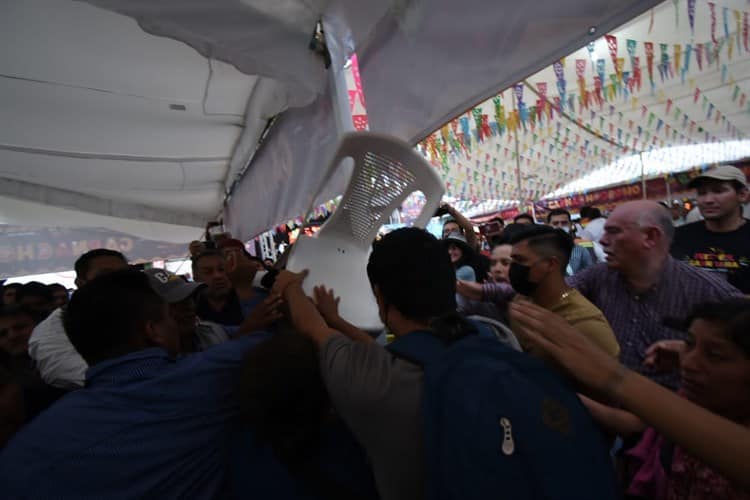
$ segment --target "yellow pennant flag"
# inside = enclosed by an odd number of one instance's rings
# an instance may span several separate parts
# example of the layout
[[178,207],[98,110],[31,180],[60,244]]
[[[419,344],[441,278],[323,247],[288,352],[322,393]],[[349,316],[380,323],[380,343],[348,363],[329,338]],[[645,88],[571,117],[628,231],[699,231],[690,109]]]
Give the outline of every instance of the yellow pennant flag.
[[694,78],[690,78],[689,80],[688,78],[688,83],[691,90],[695,88],[696,84],[696,83]]
[[730,37],[728,40],[728,56],[729,60],[732,60],[734,48],[734,38]]
[[659,90],[658,95],[658,102],[660,103],[664,102],[665,98],[665,94],[663,90]]
[[[736,27],[736,33],[738,37],[740,36],[741,30],[741,15],[740,11],[734,9],[733,14],[735,19]],[[738,39],[738,44],[739,42],[739,38]]]
[[617,63],[616,72],[617,73],[618,81],[622,81],[622,76],[625,64],[625,59],[623,58],[618,58],[616,59]]
[[681,44],[674,44],[674,54],[675,72],[678,76],[679,75],[681,66],[682,46]]
[[445,143],[449,143],[450,130],[450,126],[447,124],[441,128],[441,134],[442,138]]

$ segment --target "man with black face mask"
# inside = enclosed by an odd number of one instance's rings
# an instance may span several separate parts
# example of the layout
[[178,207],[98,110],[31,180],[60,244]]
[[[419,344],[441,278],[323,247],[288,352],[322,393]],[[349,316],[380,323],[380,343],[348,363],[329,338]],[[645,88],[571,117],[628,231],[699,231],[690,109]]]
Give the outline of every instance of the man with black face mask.
[[[514,236],[511,240],[512,247],[509,280],[513,288],[521,296],[515,300],[530,300],[542,307],[558,314],[606,352],[616,358],[619,354],[619,346],[612,330],[601,311],[576,290],[567,286],[565,282],[565,272],[574,244],[571,236],[561,230],[546,226],[534,226]],[[525,350],[534,352],[534,345],[523,345]],[[511,322],[511,329],[515,330],[515,325]]]

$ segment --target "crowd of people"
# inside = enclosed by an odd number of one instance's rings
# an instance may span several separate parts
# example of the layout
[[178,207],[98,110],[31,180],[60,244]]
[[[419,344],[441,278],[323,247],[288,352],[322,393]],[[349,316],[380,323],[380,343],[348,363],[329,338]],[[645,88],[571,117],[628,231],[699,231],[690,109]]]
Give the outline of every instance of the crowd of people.
[[500,220],[485,240],[458,210],[445,204],[442,239],[416,228],[398,229],[374,241],[360,293],[371,296],[385,330],[365,332],[344,318],[336,291],[319,282],[309,298],[302,288],[307,273],[286,271],[283,257],[276,263],[251,256],[242,242],[224,234],[189,243],[194,282],[161,269],[134,270],[123,253],[106,249],[92,250],[75,261],[76,291],[34,283],[4,286],[0,316],[0,490],[4,499],[97,498],[449,499],[495,497],[581,499],[750,499],[750,298],[750,225],[742,212],[749,195],[747,181],[738,168],[721,164],[692,180],[702,219],[683,225],[668,206],[645,200],[620,204],[606,217],[595,207],[583,207],[577,223],[566,209],[550,210],[541,224],[532,214],[520,214],[510,223]]

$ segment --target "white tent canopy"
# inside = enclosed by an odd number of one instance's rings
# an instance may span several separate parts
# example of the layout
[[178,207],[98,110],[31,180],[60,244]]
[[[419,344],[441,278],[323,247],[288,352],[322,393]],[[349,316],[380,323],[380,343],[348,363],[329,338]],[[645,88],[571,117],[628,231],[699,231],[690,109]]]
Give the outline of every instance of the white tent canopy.
[[468,215],[477,215],[518,203],[565,196],[607,186],[638,181],[642,177],[655,177],[717,162],[735,161],[750,157],[750,40],[746,0],[727,0],[720,5],[699,1],[691,13],[688,1],[666,1],[576,51],[454,118],[418,145],[439,170],[451,195]]
[[[236,236],[247,237],[305,211],[337,139],[329,81],[322,57],[307,48],[318,19],[322,19],[333,62],[330,72],[339,73],[348,54],[358,52],[371,128],[415,142],[454,115],[640,13],[656,2],[652,0],[539,0],[531,10],[510,1],[395,0],[381,3],[362,0],[190,0],[93,0],[85,3],[68,0],[5,0],[0,25],[0,179],[0,217],[24,224],[17,200],[24,201],[33,220],[61,218],[61,207],[68,225],[100,225],[141,235],[157,222],[164,241],[181,238],[221,212],[227,195],[242,171],[249,167],[229,199],[228,210]],[[256,146],[270,119],[282,113],[257,155]],[[339,192],[345,179],[340,177],[323,197]]]

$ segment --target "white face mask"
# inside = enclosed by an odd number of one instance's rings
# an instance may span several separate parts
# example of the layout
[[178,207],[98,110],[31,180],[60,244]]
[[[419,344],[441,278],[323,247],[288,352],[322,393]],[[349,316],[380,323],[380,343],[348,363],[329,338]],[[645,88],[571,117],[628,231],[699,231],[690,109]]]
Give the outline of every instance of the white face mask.
[[558,228],[569,234],[571,230],[570,226],[561,226]]

